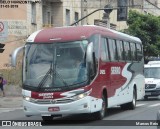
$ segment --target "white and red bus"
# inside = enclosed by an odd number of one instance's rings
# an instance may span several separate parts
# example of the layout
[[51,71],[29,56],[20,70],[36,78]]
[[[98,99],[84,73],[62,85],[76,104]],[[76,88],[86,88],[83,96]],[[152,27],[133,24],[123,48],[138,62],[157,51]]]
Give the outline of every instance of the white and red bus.
[[23,91],[22,89],[24,111],[26,116],[41,115],[43,120],[51,120],[54,116],[68,114],[92,113],[96,119],[103,119],[108,108],[119,105],[123,108],[130,109],[134,109],[136,106],[136,100],[141,99],[144,95],[144,79],[143,70],[144,66],[142,46],[140,39],[117,31],[94,25],[90,26],[86,25],[87,26],[61,27],[45,29],[36,32],[30,35],[25,46],[16,49],[12,55],[12,64],[16,66],[16,58],[19,51],[24,49],[23,74]]

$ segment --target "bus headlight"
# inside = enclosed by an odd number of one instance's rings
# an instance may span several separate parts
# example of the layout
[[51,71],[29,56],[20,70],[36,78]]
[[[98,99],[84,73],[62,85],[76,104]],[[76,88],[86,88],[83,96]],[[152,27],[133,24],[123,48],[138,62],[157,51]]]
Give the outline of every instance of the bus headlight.
[[25,96],[23,96],[23,99],[30,102],[31,101],[31,97]]
[[71,97],[71,99],[76,100],[82,99],[83,98],[87,96],[91,93],[91,90],[88,91],[77,95]]

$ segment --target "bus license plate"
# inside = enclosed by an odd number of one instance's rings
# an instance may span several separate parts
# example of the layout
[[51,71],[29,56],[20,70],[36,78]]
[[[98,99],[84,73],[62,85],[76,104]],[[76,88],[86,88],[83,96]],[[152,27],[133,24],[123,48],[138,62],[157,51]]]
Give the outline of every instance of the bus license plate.
[[151,92],[146,92],[145,95],[151,95]]
[[49,112],[60,111],[60,108],[58,107],[49,107],[48,110]]
[[51,116],[51,114],[41,114],[41,116]]

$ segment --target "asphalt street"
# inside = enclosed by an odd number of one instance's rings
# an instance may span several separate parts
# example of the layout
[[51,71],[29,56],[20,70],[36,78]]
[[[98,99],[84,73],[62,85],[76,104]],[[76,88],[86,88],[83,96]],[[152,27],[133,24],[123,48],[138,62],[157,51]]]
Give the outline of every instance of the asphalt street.
[[[133,126],[129,125],[129,122],[133,123],[136,122],[146,122],[156,120],[156,118],[157,112],[160,108],[159,98],[149,98],[151,99],[144,101],[145,100],[141,100],[137,102],[137,106],[135,110],[123,110],[119,107],[118,106],[110,109],[109,108],[107,114],[103,121],[95,121],[91,119],[92,117],[92,115],[85,115],[87,114],[80,115],[76,115],[64,116],[61,118],[57,118],[51,123],[45,123],[45,126],[41,127],[42,128],[49,128],[61,129],[65,128],[66,129],[73,128],[82,129],[80,128],[87,129],[102,129],[100,128],[107,129],[155,129],[158,127],[156,126],[151,126],[145,125],[147,126],[141,125],[136,125],[136,124]],[[0,120],[40,120],[40,123],[42,120],[40,116],[26,117],[24,116],[23,109],[22,107],[18,107],[14,108],[0,108]],[[113,126],[108,126],[107,123],[109,123]],[[18,127],[11,127],[14,128],[20,128]],[[32,128],[37,128],[35,127],[29,127]],[[1,127],[4,128],[6,127]]]

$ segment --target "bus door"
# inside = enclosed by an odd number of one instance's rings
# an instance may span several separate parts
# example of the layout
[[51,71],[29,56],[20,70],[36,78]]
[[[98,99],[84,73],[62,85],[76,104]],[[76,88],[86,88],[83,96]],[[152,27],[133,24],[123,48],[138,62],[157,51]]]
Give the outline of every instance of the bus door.
[[101,83],[104,83],[101,85],[105,85],[107,88],[107,93],[108,97],[112,96],[113,94],[113,89],[110,84],[111,83],[110,78],[110,63],[109,54],[107,40],[106,38],[102,37],[101,40],[101,46],[100,57],[101,55],[100,59],[101,57],[100,68],[100,75]]

